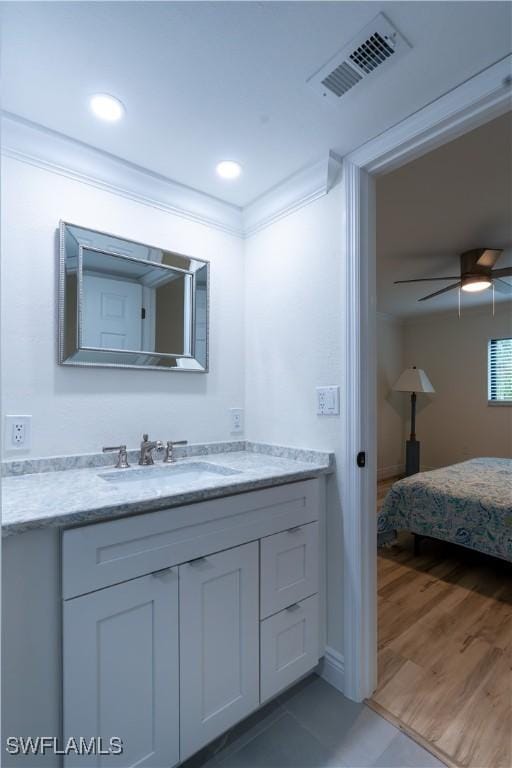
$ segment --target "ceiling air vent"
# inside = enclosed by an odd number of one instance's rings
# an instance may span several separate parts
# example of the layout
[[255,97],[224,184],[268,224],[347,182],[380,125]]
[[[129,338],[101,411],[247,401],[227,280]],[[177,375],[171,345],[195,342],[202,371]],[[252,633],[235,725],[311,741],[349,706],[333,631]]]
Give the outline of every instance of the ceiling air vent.
[[377,70],[381,70],[391,62],[399,59],[410,49],[410,45],[391,24],[383,14],[380,14],[369,24],[347,45],[333,57],[317,72],[308,80],[309,84],[324,97],[337,103],[342,96]]

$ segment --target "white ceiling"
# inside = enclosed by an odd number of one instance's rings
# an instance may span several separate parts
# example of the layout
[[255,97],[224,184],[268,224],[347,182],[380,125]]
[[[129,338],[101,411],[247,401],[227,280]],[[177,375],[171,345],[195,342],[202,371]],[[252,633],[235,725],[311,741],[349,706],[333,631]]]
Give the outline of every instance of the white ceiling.
[[[495,268],[512,266],[512,114],[510,112],[388,174],[377,179],[377,301],[379,311],[400,317],[457,308],[458,290],[418,303],[419,298],[449,285],[451,281],[422,283],[410,285],[394,285],[393,280],[460,274],[459,253],[478,247],[505,248]],[[487,290],[477,294],[462,293],[462,307],[492,303],[492,292]],[[495,300],[512,302],[512,294],[508,297],[495,291]]]
[[[2,7],[2,108],[239,206],[247,204],[291,174],[324,156],[329,148],[344,154],[511,52],[511,3],[503,2],[3,2]],[[379,12],[383,11],[412,45],[410,54],[344,95],[340,105],[328,105],[305,81]],[[92,117],[87,100],[93,92],[108,92],[122,99],[127,114],[120,124],[104,124]],[[241,179],[228,183],[215,177],[214,164],[224,158],[240,160],[245,170]]]

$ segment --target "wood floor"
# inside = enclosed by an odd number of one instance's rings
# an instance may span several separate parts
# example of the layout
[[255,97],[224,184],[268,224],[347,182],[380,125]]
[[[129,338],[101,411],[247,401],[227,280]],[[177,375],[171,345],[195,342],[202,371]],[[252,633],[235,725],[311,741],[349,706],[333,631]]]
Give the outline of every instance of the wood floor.
[[[392,547],[379,549],[378,561],[379,647],[379,683],[373,701],[377,709],[386,714],[422,743],[428,743],[447,764],[475,768],[512,768],[512,565],[442,542],[423,540],[419,558],[413,556],[412,535],[403,533]],[[386,488],[382,482],[379,488],[380,504],[385,494]]]

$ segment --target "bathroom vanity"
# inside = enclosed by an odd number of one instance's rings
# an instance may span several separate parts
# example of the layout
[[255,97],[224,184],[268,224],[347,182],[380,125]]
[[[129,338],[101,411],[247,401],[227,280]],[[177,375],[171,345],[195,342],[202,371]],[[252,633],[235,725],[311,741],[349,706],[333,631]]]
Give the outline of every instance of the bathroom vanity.
[[[4,734],[56,735],[65,743],[69,737],[120,737],[124,753],[103,758],[111,765],[169,767],[179,764],[316,667],[324,648],[324,537],[325,475],[332,470],[332,456],[243,444],[243,450],[187,457],[173,465],[116,470],[103,466],[8,476],[4,486],[4,552],[10,580],[4,587],[4,621],[10,661],[18,668],[8,670],[4,693],[14,705],[4,718]],[[100,765],[89,757],[64,757],[64,765]],[[19,515],[16,502],[24,492],[30,514]],[[25,634],[34,630],[33,619],[45,621],[36,641]],[[25,612],[29,600],[43,615],[29,618]],[[55,765],[55,756],[49,754],[46,765]],[[45,497],[51,509],[43,510]]]

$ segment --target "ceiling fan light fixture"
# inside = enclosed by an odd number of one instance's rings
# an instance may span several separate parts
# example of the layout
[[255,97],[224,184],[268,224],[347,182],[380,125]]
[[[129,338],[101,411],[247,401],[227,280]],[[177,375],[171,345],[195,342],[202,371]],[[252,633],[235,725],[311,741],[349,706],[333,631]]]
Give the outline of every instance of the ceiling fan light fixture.
[[475,276],[471,277],[463,278],[461,287],[465,292],[474,293],[482,291],[492,286],[492,281],[488,277],[484,276]]

